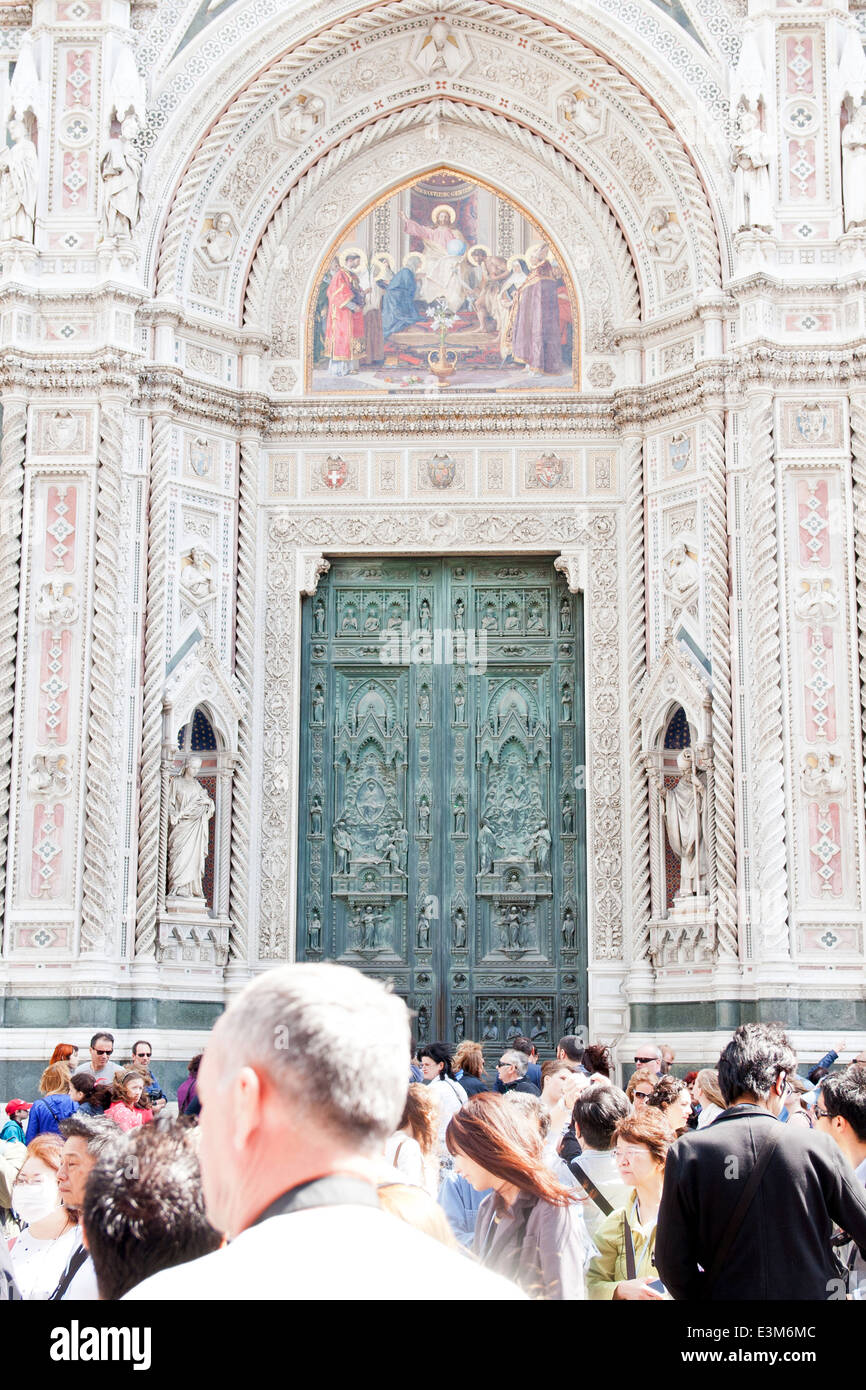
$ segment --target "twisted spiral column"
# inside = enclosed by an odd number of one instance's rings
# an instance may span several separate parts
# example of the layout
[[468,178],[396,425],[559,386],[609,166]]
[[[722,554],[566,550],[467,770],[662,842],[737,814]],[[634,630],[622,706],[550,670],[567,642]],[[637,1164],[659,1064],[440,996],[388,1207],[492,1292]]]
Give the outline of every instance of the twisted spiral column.
[[864,744],[866,749],[866,398],[852,398],[850,404],[853,491],[856,593],[861,699],[861,715]]
[[160,864],[163,860],[160,847],[162,720],[162,705],[165,679],[166,573],[167,522],[171,434],[171,420],[166,414],[158,414],[152,418],[148,505],[148,534],[140,788],[138,837],[139,843],[135,947],[135,956],[151,956],[155,953]]
[[710,843],[715,869],[712,882],[713,906],[716,916],[719,956],[733,958],[738,956],[735,803],[729,600],[729,569],[724,418],[720,411],[708,413],[706,461],[709,486],[707,496],[709,548],[708,563],[708,595],[712,677],[713,795],[710,805]]
[[3,402],[2,441],[0,448],[0,589],[4,597],[0,609],[0,921],[2,916],[5,893],[8,850],[10,786],[11,779],[13,723],[18,632],[18,595],[20,580],[22,523],[27,417],[26,405],[16,399]]
[[238,752],[232,795],[230,907],[231,928],[229,942],[230,958],[246,962],[249,950],[249,889],[250,827],[252,814],[253,686],[255,647],[255,613],[258,476],[260,448],[258,439],[248,437],[241,440],[239,463],[239,498],[236,597],[235,673],[247,698],[247,709],[238,726]]
[[776,503],[772,400],[764,398],[754,404],[750,413],[750,470],[748,480],[748,499],[751,524],[748,559],[753,618],[750,681],[753,730],[752,751],[755,816],[753,828],[759,913],[764,957],[785,958],[790,954],[786,848],[783,724]]
[[94,562],[94,584],[85,809],[85,842],[80,952],[100,950],[114,921],[117,890],[117,838],[118,834],[115,701],[117,692],[122,450],[123,446],[123,414],[119,409],[109,406],[101,410],[96,485],[97,493]]
[[643,763],[640,719],[637,710],[637,702],[646,674],[646,615],[644,509],[643,440],[634,438],[626,441],[625,454],[627,497],[626,526],[627,615],[627,649],[628,689],[631,694],[629,710],[629,751],[631,796],[630,827],[632,878],[631,901],[633,960],[643,960],[649,952],[650,875],[649,816],[647,779]]

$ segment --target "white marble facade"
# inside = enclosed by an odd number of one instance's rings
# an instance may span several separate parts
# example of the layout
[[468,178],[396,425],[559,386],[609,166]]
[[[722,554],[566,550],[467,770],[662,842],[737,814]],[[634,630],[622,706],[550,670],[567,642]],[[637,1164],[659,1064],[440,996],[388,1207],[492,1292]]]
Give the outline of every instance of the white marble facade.
[[[187,1058],[205,1039],[208,1020],[253,973],[293,957],[300,605],[334,554],[546,554],[586,598],[589,1034],[615,1042],[621,1060],[650,1036],[672,1041],[684,1061],[713,1062],[721,1039],[742,1017],[784,1017],[808,1053],[864,1028],[864,728],[866,724],[866,237],[858,111],[866,100],[866,10],[860,0],[538,0],[518,10],[492,0],[405,0],[356,6],[340,0],[32,0],[0,16],[0,118],[14,129],[0,174],[4,209],[0,250],[0,584],[0,873],[4,890],[2,1056],[31,1060],[75,1022],[146,1019],[160,1055]],[[435,387],[375,396],[317,396],[307,388],[313,285],[326,250],[381,193],[437,168],[486,181],[545,228],[575,289],[576,389],[489,394]],[[166,903],[168,784],[178,766],[178,736],[199,709],[217,740],[205,769],[214,802],[211,913]],[[671,908],[661,790],[672,781],[664,733],[676,708],[684,710],[706,793],[707,871],[690,912]],[[447,450],[458,461],[450,488],[424,486],[426,459]],[[559,462],[553,486],[537,487],[533,461],[553,451]]]

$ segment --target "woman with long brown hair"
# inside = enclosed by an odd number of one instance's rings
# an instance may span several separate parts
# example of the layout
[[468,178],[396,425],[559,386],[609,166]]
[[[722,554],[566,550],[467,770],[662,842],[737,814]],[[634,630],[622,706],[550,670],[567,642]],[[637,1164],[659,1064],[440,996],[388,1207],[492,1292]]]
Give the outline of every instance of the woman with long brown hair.
[[145,1081],[139,1069],[129,1069],[124,1071],[118,1071],[112,1085],[113,1100],[106,1112],[107,1117],[115,1122],[123,1131],[127,1132],[153,1120],[153,1111],[141,1103]]
[[439,1174],[439,1157],[437,1143],[437,1109],[434,1099],[423,1084],[413,1082],[409,1087],[403,1113],[398,1129],[387,1141],[385,1147],[385,1160],[402,1175],[404,1183],[424,1188],[434,1200],[437,1194]]
[[473,1097],[450,1119],[445,1140],[458,1172],[477,1190],[494,1189],[481,1205],[475,1227],[474,1252],[484,1264],[518,1284],[533,1298],[557,1300],[585,1298],[583,1269],[588,1242],[574,1191],[562,1185],[544,1165],[539,1128],[503,1097],[491,1092]]

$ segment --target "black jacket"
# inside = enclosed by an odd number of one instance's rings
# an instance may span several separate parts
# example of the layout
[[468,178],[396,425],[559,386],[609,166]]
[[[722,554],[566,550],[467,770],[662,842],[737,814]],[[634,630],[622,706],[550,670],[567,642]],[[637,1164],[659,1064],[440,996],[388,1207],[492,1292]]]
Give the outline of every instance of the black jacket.
[[[831,1282],[840,1276],[829,1245],[834,1221],[866,1252],[866,1192],[832,1138],[803,1127],[783,1125],[765,1110],[752,1105],[734,1105],[703,1130],[683,1135],[668,1151],[654,1259],[662,1281],[676,1300],[828,1300]],[[778,1142],[720,1273],[708,1294],[699,1266],[708,1271],[770,1126],[779,1125]]]
[[503,1086],[503,1093],[518,1092],[530,1094],[536,1097],[540,1097],[541,1091],[532,1082],[525,1078],[521,1078],[516,1081]]

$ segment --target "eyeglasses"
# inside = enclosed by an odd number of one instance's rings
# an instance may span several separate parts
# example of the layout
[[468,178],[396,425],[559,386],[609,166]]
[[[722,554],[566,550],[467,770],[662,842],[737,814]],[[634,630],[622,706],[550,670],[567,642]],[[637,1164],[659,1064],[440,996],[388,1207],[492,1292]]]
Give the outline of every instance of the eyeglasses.
[[653,1063],[659,1060],[655,1057],[640,1057],[636,1056],[634,1060],[635,1065]]
[[641,1100],[646,1101],[652,1096],[653,1092],[651,1091],[635,1091],[634,1094],[635,1100]]
[[94,1050],[98,1056],[108,1056],[110,1057],[113,1053],[113,1049],[102,1049],[96,1048],[92,1050]]
[[44,1184],[46,1180],[43,1174],[28,1178],[23,1178],[19,1176],[14,1180],[13,1187],[18,1186],[22,1187],[33,1186],[40,1186]]
[[629,1160],[638,1159],[642,1156],[646,1155],[650,1152],[643,1146],[627,1146],[625,1147],[617,1147],[614,1151],[614,1156],[616,1160],[621,1161],[627,1159]]
[[139,1052],[134,1055],[139,1058],[149,1058],[152,1056],[152,1052]]
[[506,1067],[512,1065],[512,1064],[501,1059],[497,1064],[497,1068],[502,1067]]
[[832,1118],[829,1112],[816,1106],[814,1109],[815,1118]]

